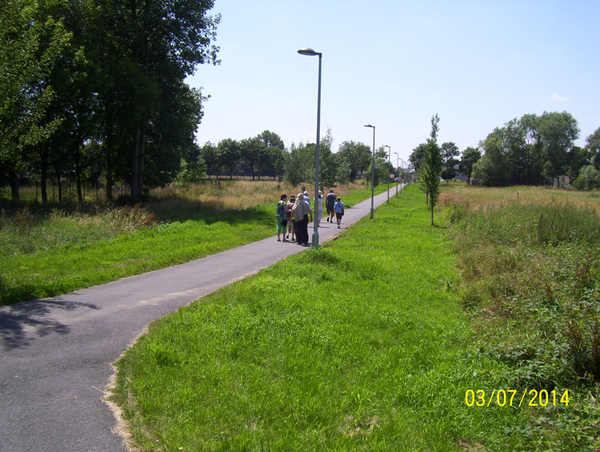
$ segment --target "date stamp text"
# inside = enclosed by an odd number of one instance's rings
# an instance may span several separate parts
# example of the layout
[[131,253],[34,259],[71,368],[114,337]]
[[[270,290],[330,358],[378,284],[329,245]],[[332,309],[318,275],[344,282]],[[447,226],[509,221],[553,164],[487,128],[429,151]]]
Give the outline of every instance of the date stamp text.
[[465,394],[465,402],[467,406],[487,407],[495,405],[502,407],[509,406],[530,406],[534,407],[539,406],[544,407],[561,405],[568,406],[569,402],[569,391],[567,390],[561,393],[554,390],[550,391],[544,390],[526,389],[522,391],[512,390],[494,389],[491,394],[487,393],[483,390],[474,390],[468,389]]

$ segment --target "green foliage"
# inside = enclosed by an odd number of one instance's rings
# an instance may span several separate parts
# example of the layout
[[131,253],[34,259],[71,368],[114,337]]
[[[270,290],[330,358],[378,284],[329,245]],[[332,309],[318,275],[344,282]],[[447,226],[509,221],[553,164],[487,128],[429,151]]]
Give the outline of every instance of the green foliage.
[[[382,183],[388,183],[388,175],[390,174],[388,158],[388,154],[385,152],[385,148],[381,147],[380,149],[376,151],[375,158],[375,184],[376,186]],[[371,161],[366,171],[366,176],[367,180],[371,181],[372,177],[373,159]]]
[[[189,155],[195,151],[194,134],[202,115],[202,103],[206,98],[185,83],[186,76],[192,73],[197,65],[208,62],[217,63],[217,48],[212,43],[219,17],[212,18],[205,13],[214,5],[212,1],[131,2],[118,0],[68,2],[63,0],[6,0],[0,8],[0,19],[3,25],[0,35],[0,71],[3,75],[0,85],[0,162],[13,183],[13,198],[18,198],[16,172],[40,181],[43,203],[47,203],[46,184],[51,172],[58,180],[67,176],[76,180],[78,187],[78,202],[83,203],[81,184],[88,174],[102,172],[107,182],[107,198],[111,198],[114,179],[130,181],[132,199],[138,199],[143,189],[170,183],[177,175],[182,157],[190,162]],[[92,159],[83,148],[98,151]]]
[[302,183],[309,182],[314,179],[315,169],[315,149],[314,145],[306,145],[301,142],[297,147],[293,142],[289,151],[289,152],[284,155],[284,166],[285,180],[295,187]]
[[468,183],[470,183],[471,177],[473,173],[474,166],[481,158],[481,153],[479,149],[471,147],[468,147],[463,151],[459,165],[459,171],[463,174],[468,177]]
[[485,186],[506,186],[510,184],[512,167],[508,163],[506,149],[506,133],[504,129],[497,128],[481,143],[485,153],[481,160],[474,164],[473,169],[473,176],[478,179]]
[[447,181],[456,177],[456,173],[455,166],[459,164],[459,160],[457,158],[460,154],[458,147],[455,143],[451,142],[446,142],[441,145],[441,151],[443,163],[442,164],[444,168],[441,174],[442,179]]
[[431,212],[431,225],[433,226],[434,222],[433,217],[433,212],[439,198],[440,192],[440,179],[443,162],[440,148],[437,143],[437,138],[439,118],[437,114],[431,119],[432,129],[430,137],[427,142],[420,165],[420,170],[419,175],[421,188],[425,193],[427,197],[427,201]]
[[357,143],[353,141],[345,141],[340,144],[338,151],[336,155],[340,157],[350,170],[349,180],[352,181],[356,180],[360,174],[367,170],[372,160],[372,151],[370,147],[362,143]]
[[11,182],[13,199],[18,200],[19,195],[16,180],[16,172],[27,172],[29,158],[27,151],[45,140],[57,130],[63,120],[59,117],[49,117],[47,113],[56,90],[45,81],[54,70],[59,58],[69,46],[72,38],[72,33],[65,28],[62,18],[54,18],[47,10],[64,3],[60,1],[45,0],[37,2],[25,0],[5,0],[0,7],[0,22],[2,26],[0,32],[0,78],[0,184],[6,176]]
[[585,190],[600,189],[600,171],[597,170],[594,165],[587,165],[580,169],[579,174],[577,178],[573,183],[574,188],[581,190]]
[[202,157],[203,156],[199,156],[195,162],[189,163],[182,158],[180,166],[180,170],[175,180],[175,184],[179,186],[186,186],[192,184],[198,183],[205,177],[206,173],[206,166]]
[[341,184],[347,184],[352,181],[351,177],[352,171],[350,164],[343,158],[339,158],[338,161],[336,175],[336,180]]
[[331,128],[328,128],[326,135],[321,139],[319,152],[320,156],[319,161],[319,185],[322,190],[326,187],[335,187],[337,182],[338,165],[340,158],[332,153],[333,137]]
[[232,178],[234,169],[238,162],[241,156],[241,147],[239,143],[235,140],[227,138],[220,141],[217,146],[217,151],[219,158],[219,166],[227,169],[230,175],[230,178]]
[[557,177],[566,173],[569,167],[569,152],[573,147],[574,141],[578,138],[579,130],[577,122],[572,115],[566,112],[545,112],[540,116],[533,114],[527,114],[518,119],[514,119],[505,124],[504,128],[497,128],[480,144],[485,153],[480,163],[475,166],[476,177],[480,179],[484,185],[493,186],[503,186],[511,184],[537,185],[550,182]]
[[523,450],[593,450],[599,446],[597,427],[597,398],[600,393],[600,317],[597,309],[600,291],[600,218],[592,211],[569,204],[532,205],[509,204],[475,210],[466,205],[452,207],[450,217],[456,221],[453,229],[462,275],[459,291],[464,305],[473,315],[480,349],[485,354],[506,364],[503,379],[513,388],[564,392],[568,388],[573,399],[568,407],[537,408],[532,414],[532,423],[516,430],[510,429],[512,433],[527,433],[523,440]]
[[221,162],[218,155],[217,146],[209,141],[202,146],[200,150],[200,155],[206,166],[208,174],[219,174]]

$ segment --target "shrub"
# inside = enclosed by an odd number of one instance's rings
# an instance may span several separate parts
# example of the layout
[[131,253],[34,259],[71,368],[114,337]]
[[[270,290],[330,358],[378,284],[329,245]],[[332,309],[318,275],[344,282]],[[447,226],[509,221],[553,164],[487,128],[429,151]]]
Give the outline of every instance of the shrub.
[[578,176],[573,183],[573,186],[578,190],[589,190],[596,189],[600,188],[600,173],[593,165],[589,165],[582,168],[581,169]]

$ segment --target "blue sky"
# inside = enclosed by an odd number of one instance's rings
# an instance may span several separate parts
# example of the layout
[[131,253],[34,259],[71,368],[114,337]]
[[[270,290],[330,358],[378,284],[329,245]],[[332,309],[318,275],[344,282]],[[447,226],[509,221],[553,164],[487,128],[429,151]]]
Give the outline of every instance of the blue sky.
[[322,136],[330,126],[334,140],[334,152],[343,141],[355,141],[372,145],[372,130],[363,126],[368,123],[376,125],[376,146],[389,145],[404,161],[419,143],[425,142],[429,134],[431,117],[437,113],[440,118],[439,142],[454,141],[461,150],[476,145],[496,128],[526,113],[541,114],[545,111],[568,111],[578,120],[580,131],[579,145],[600,126],[600,25],[600,1],[475,0],[373,0],[369,2],[348,0],[216,0],[211,14],[221,14],[222,20],[216,32],[221,65],[201,65],[187,82],[212,97],[204,105],[205,116],[197,132],[198,143],[217,142],[225,138],[242,139],[255,136],[266,129],[279,134],[288,148],[293,143],[316,141],[316,123],[318,58],[299,55],[297,49],[308,47],[323,53],[321,120]]

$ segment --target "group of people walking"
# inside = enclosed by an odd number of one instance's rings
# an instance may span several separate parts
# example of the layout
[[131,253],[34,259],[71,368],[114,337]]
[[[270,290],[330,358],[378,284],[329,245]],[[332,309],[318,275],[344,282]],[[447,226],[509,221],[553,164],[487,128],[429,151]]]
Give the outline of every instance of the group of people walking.
[[[311,208],[309,195],[306,190],[304,193],[299,193],[297,196],[291,195],[288,202],[287,194],[282,194],[280,200],[277,205],[276,217],[277,223],[277,241],[291,242],[295,242],[300,245],[308,245],[309,236],[308,233],[308,224],[313,221],[313,212]],[[332,189],[329,193],[323,200],[323,195],[320,190],[316,205],[316,216],[315,220],[319,225],[324,211],[324,203],[327,210],[327,222],[333,223],[335,215],[337,222],[338,228],[340,228],[341,220],[344,214],[344,205],[340,197],[336,197]]]

